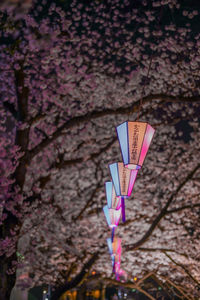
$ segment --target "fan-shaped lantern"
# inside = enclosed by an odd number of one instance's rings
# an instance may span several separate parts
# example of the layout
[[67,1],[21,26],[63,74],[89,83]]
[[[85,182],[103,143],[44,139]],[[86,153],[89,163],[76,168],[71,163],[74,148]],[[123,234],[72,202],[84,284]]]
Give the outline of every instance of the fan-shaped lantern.
[[110,254],[111,255],[119,255],[117,256],[121,257],[121,239],[120,239],[116,237],[115,237],[113,241],[112,242],[111,238],[107,238],[107,242]]
[[117,209],[118,210],[121,206],[121,197],[117,197],[115,191],[114,186],[112,182],[105,182],[105,188],[106,192],[107,204],[109,208]]
[[121,259],[121,253],[122,249],[121,244],[121,239],[120,239],[116,237],[115,237],[112,243],[112,247],[114,255],[115,255],[115,261],[120,261]]
[[138,170],[128,170],[130,169],[124,167],[124,165],[121,161],[120,163],[114,163],[109,165],[112,180],[115,190],[117,196],[121,196],[121,201],[122,217],[122,221],[125,222],[125,205],[124,198],[129,197],[130,197],[136,178]]
[[117,196],[121,196],[127,198],[125,197],[130,197],[136,178],[138,171],[139,170],[130,170],[127,168],[125,168],[123,163],[121,162],[117,163],[114,163],[109,165],[112,180],[115,190]]
[[111,238],[108,238],[107,241],[108,246],[111,257],[112,263],[113,271],[115,274],[115,269],[116,263],[119,263],[121,259],[121,239],[120,239],[116,237],[115,237],[113,241],[112,240]]
[[121,216],[121,209],[116,210],[114,209],[109,209],[107,205],[103,207],[103,210],[108,224],[110,228],[114,228],[114,227],[118,226],[119,221]]
[[155,131],[148,123],[144,122],[133,122],[127,121],[116,127],[118,138],[120,145],[122,155],[124,164],[127,168],[132,169],[140,169],[143,164],[145,158],[152,139]]
[[121,239],[120,239],[116,237],[113,240],[113,242],[111,238],[108,238],[107,241],[108,246],[110,255],[115,257],[116,258],[115,261],[120,261],[121,257],[121,253],[122,249],[121,244]]

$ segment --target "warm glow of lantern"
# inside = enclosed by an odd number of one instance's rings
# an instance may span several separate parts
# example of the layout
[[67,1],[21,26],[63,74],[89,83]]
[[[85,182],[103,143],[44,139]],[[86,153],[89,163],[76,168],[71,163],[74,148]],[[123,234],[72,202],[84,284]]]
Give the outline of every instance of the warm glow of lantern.
[[127,168],[132,169],[140,169],[143,164],[145,158],[152,139],[155,131],[148,123],[144,122],[133,122],[127,121],[116,127],[122,155],[124,164]]
[[114,186],[112,182],[105,182],[105,188],[106,192],[107,204],[109,208],[117,209],[118,210],[121,206],[121,197],[117,197],[115,191]]

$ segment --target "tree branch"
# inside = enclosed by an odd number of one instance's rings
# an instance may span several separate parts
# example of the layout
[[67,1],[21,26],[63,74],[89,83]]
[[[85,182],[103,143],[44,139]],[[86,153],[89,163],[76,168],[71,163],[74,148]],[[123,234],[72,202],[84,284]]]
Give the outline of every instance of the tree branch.
[[96,187],[93,191],[90,198],[89,199],[86,203],[85,205],[80,212],[76,217],[72,217],[73,220],[76,221],[80,219],[81,219],[82,216],[85,211],[93,201],[96,193],[100,187],[101,185],[99,182]]
[[173,193],[163,208],[154,220],[147,231],[140,240],[139,240],[135,243],[131,245],[127,245],[126,248],[127,251],[135,250],[137,249],[146,242],[153,232],[159,223],[162,218],[168,213],[168,208],[174,199],[175,197],[185,184],[192,178],[196,171],[200,168],[200,164],[198,164],[186,177],[178,186],[174,193]]
[[[77,126],[87,121],[87,122],[93,120],[106,116],[111,115],[115,115],[130,114],[130,112],[134,113],[134,112],[138,111],[140,104],[140,100],[138,100],[138,101],[129,106],[125,107],[122,107],[114,109],[105,109],[101,111],[93,111],[81,116],[77,116],[72,118],[73,119],[68,120],[62,125],[48,138],[46,138],[34,148],[30,150],[29,151],[30,156],[30,160],[34,157],[40,152],[42,151],[49,145],[59,137],[63,135],[64,134],[63,130],[65,130],[74,127],[72,126]],[[168,95],[160,94],[153,94],[155,95],[150,95],[143,98],[142,100],[143,104],[147,103],[152,101],[159,100],[166,102],[200,102],[200,97],[196,96],[188,98],[184,97],[177,97]]]
[[83,266],[79,274],[76,276],[70,281],[66,283],[60,287],[55,290],[52,295],[52,300],[57,300],[64,292],[73,288],[74,287],[75,287],[83,282],[93,264],[95,263],[99,256],[99,255],[98,251],[91,256],[91,257]]
[[174,264],[182,268],[187,275],[199,286],[200,286],[200,282],[194,278],[184,265],[181,264],[176,262],[170,255],[165,252],[163,252]]
[[[86,157],[81,157],[73,159],[67,160],[60,159],[59,161],[55,162],[50,166],[50,170],[54,168],[62,169],[66,167],[85,162],[89,160],[95,159],[110,148],[115,142],[118,139],[115,137],[110,141],[103,147],[97,152],[95,152],[90,155]],[[40,178],[39,178],[38,182],[40,182],[40,188],[44,188],[48,182],[51,178],[50,174],[46,175],[48,176],[44,176]]]
[[159,251],[161,252],[165,252],[165,251],[174,253],[185,257],[188,258],[188,255],[184,253],[180,253],[172,249],[166,248],[151,248],[139,247],[138,249],[139,251],[150,252],[155,252]]
[[192,204],[183,206],[178,208],[172,209],[167,211],[167,214],[175,213],[186,209],[191,209],[196,207],[200,207],[200,203],[196,203],[198,204]]
[[73,165],[77,163],[80,163],[85,162],[89,160],[92,160],[96,158],[100,155],[106,151],[116,142],[117,138],[115,137],[104,146],[97,152],[95,152],[90,155],[78,158],[71,160],[64,160],[57,162],[56,163],[52,165],[52,167],[59,168],[65,168],[66,166]]

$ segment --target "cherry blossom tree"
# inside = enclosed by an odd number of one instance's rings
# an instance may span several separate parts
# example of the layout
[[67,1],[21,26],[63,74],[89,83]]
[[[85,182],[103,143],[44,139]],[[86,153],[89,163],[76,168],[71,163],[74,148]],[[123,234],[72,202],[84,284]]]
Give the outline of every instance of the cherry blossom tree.
[[1,35],[0,58],[1,81],[0,126],[1,142],[0,165],[1,198],[0,211],[1,219],[0,262],[1,266],[0,299],[8,299],[15,282],[22,287],[31,287],[45,282],[55,286],[53,299],[57,299],[64,290],[79,286],[87,277],[93,267],[103,281],[111,275],[111,263],[105,239],[110,235],[102,211],[105,202],[104,181],[110,179],[108,163],[122,160],[114,127],[128,119],[147,121],[157,130],[143,167],[138,176],[131,199],[126,201],[127,221],[119,226],[116,234],[122,238],[122,266],[130,280],[135,276],[140,278],[147,272],[154,271],[161,278],[168,278],[187,289],[190,297],[198,296],[200,284],[199,175],[200,166],[199,155],[200,74],[199,70],[200,56],[198,19],[200,6],[194,0],[189,8],[186,1],[167,0],[151,1],[122,1],[118,0],[102,1],[28,1],[23,4],[4,1],[0,8]]

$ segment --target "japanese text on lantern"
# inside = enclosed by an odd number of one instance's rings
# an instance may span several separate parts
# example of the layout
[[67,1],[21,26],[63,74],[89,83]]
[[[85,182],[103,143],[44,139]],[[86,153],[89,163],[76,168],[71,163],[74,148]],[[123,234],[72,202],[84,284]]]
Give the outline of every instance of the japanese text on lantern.
[[113,207],[116,208],[118,204],[119,199],[117,198],[116,194],[114,194],[113,199]]
[[138,145],[139,128],[139,126],[137,124],[134,126],[133,137],[132,148],[131,152],[132,156],[132,160],[136,160],[137,159]]
[[126,192],[126,170],[124,167],[122,174],[122,193],[125,194]]

